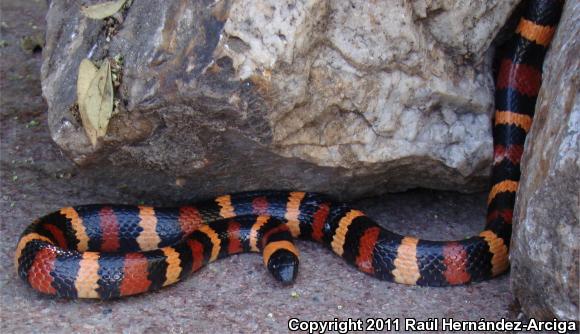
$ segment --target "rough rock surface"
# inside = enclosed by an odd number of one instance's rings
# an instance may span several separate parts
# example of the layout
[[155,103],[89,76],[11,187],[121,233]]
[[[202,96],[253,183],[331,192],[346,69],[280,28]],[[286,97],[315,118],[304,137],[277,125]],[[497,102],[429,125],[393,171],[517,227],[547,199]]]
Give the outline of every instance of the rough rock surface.
[[568,1],[558,31],[545,65],[544,81],[537,106],[534,124],[527,140],[524,155],[522,180],[517,196],[514,232],[512,241],[511,258],[512,267],[511,286],[523,309],[529,316],[548,319],[555,318],[579,321],[580,251],[580,74],[580,39],[580,2]]
[[[323,191],[347,198],[420,186],[468,191],[484,188],[491,160],[490,118],[492,105],[491,43],[518,2],[501,0],[429,1],[424,0],[372,2],[364,0],[340,1],[318,0],[279,1],[275,0],[135,1],[113,30],[102,21],[83,17],[77,0],[52,1],[47,17],[47,40],[42,69],[43,93],[49,104],[49,124],[54,141],[79,164],[101,161],[124,166],[137,166],[179,179],[184,187],[202,195],[255,188],[296,188]],[[75,87],[78,65],[84,57],[96,61],[118,55],[124,56],[123,81],[118,93],[122,108],[111,120],[106,138],[96,147],[90,145],[79,121],[71,110],[76,100]],[[117,30],[107,39],[106,31]]]

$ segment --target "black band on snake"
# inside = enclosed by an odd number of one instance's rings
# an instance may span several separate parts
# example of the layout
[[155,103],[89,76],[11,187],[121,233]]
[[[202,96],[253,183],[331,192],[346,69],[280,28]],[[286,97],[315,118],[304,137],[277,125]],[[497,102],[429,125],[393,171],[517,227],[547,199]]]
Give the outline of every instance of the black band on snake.
[[260,252],[268,269],[277,281],[292,284],[298,272],[298,252],[293,243],[294,238],[317,241],[363,272],[382,280],[414,285],[447,286],[485,280],[503,273],[509,268],[508,251],[511,234],[512,215],[520,174],[520,161],[527,132],[530,128],[540,84],[543,60],[562,10],[563,0],[536,0],[530,2],[518,25],[506,55],[502,58],[496,83],[496,109],[493,129],[494,157],[486,227],[479,235],[456,241],[429,241],[396,234],[383,228],[360,211],[320,194],[294,191],[261,191],[224,195],[208,201],[176,208],[158,208],[146,206],[92,205],[65,208],[38,219],[25,230],[18,243],[15,254],[15,263],[19,276],[33,288],[43,293],[71,298],[116,298],[155,290],[183,279],[209,262],[240,252]]

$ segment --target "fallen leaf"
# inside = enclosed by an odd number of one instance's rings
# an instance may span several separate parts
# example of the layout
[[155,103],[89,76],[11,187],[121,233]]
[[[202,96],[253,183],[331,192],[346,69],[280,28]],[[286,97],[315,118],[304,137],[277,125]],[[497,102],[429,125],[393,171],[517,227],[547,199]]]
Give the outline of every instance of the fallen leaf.
[[86,93],[89,87],[91,82],[97,73],[98,69],[91,61],[87,59],[83,59],[80,64],[79,69],[77,83],[77,101],[80,105],[85,99]]
[[91,73],[90,65],[85,62],[80,64],[84,71],[79,70],[79,82],[77,82],[77,94],[79,107],[79,111],[84,128],[93,146],[95,146],[98,139],[106,135],[107,129],[113,110],[113,90],[110,63],[107,58],[94,75],[85,92],[83,93],[84,86]]
[[81,8],[81,12],[87,17],[94,19],[103,19],[110,16],[114,14],[120,10],[127,0],[119,0],[115,1],[108,1],[101,3],[89,6],[83,7]]

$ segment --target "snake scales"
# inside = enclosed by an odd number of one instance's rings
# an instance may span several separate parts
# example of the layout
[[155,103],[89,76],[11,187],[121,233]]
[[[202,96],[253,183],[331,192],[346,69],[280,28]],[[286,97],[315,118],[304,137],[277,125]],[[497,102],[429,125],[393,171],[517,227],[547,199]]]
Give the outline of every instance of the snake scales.
[[526,136],[530,128],[540,84],[543,60],[562,10],[563,0],[535,0],[530,2],[518,25],[512,41],[500,64],[496,84],[496,109],[493,128],[494,158],[486,227],[479,235],[456,241],[429,241],[396,234],[383,228],[360,211],[320,194],[291,191],[262,191],[225,195],[203,202],[176,208],[159,208],[146,206],[90,205],[64,208],[39,219],[26,228],[18,243],[15,254],[15,263],[19,276],[38,292],[70,298],[94,298],[107,299],[137,294],[158,289],[181,280],[207,263],[229,255],[244,252],[260,252],[268,269],[279,282],[293,283],[298,271],[298,252],[293,243],[294,237],[316,241],[327,247],[363,272],[381,279],[400,283],[433,286],[455,285],[488,279],[508,270],[508,251],[511,234],[512,215],[520,174],[520,161]]

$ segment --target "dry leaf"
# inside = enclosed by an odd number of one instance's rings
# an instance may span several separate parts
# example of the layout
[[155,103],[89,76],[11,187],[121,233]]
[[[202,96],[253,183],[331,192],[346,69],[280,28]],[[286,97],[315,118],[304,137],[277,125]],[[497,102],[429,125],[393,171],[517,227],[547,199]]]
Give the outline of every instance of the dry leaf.
[[110,16],[114,14],[120,10],[127,0],[119,0],[115,1],[108,1],[101,3],[81,8],[81,12],[86,16],[93,19],[103,19]]
[[78,77],[77,82],[77,100],[78,104],[85,100],[86,93],[92,80],[96,76],[98,69],[91,61],[87,59],[83,59],[79,67]]
[[77,83],[77,88],[79,111],[84,128],[93,146],[95,146],[98,139],[104,137],[107,131],[108,124],[112,114],[113,108],[113,90],[110,63],[107,58],[98,70],[97,70],[84,93],[83,90],[87,80],[94,69],[83,60],[79,69],[79,80]]

